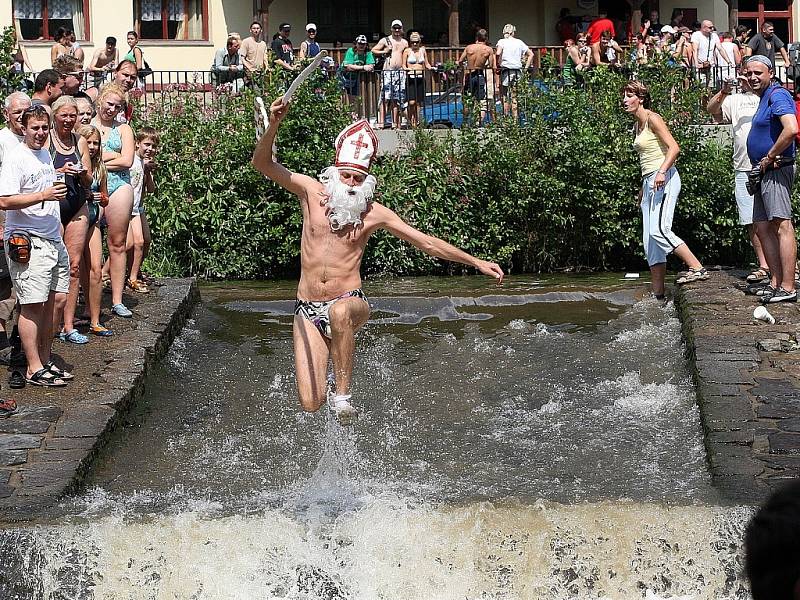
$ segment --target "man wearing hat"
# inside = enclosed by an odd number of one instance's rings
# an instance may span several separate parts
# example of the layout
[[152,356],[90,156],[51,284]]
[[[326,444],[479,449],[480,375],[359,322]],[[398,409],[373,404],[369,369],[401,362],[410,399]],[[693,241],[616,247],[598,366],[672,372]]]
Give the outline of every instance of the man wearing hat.
[[503,29],[503,38],[498,41],[496,47],[496,60],[500,73],[500,93],[503,100],[503,110],[505,115],[510,114],[513,105],[513,117],[518,117],[516,97],[512,89],[521,76],[523,67],[529,67],[534,55],[526,43],[516,37],[516,27],[512,24],[506,24]]
[[270,107],[270,122],[253,155],[252,164],[260,172],[299,198],[303,215],[303,229],[301,241],[301,274],[298,286],[293,331],[297,386],[301,405],[308,412],[316,412],[326,400],[327,368],[329,357],[333,362],[336,388],[327,397],[331,409],[343,424],[350,423],[358,414],[350,403],[355,333],[368,321],[370,309],[361,286],[360,265],[369,236],[382,228],[433,256],[471,266],[501,283],[504,275],[499,265],[474,257],[439,239],[425,234],[410,226],[391,210],[372,200],[377,181],[368,171],[377,150],[377,139],[368,122],[363,119],[345,128],[335,140],[336,161],[316,178],[292,172],[276,161],[273,149],[278,129],[289,108],[279,97]]
[[306,39],[301,44],[299,52],[299,57],[301,60],[307,58],[314,58],[321,50],[319,43],[316,40],[317,27],[313,22],[306,25]]
[[289,37],[291,30],[291,25],[288,23],[282,23],[279,28],[278,36],[271,42],[271,48],[274,58],[275,64],[287,70],[296,70],[300,65],[294,66],[294,59],[293,46]]
[[383,67],[383,76],[382,101],[379,127],[383,128],[386,110],[391,112],[392,128],[399,129],[401,124],[400,113],[400,106],[404,100],[405,80],[405,73],[403,69],[403,54],[409,43],[403,36],[403,24],[398,18],[391,22],[391,36],[382,38],[371,50],[376,57],[386,57]]
[[764,55],[755,55],[748,58],[745,68],[745,74],[752,90],[760,98],[758,107],[753,118],[747,140],[747,152],[753,166],[758,167],[760,176],[749,184],[754,191],[753,220],[770,272],[770,280],[759,293],[762,303],[796,302],[795,273],[797,247],[792,220],[791,194],[795,173],[795,148],[794,139],[798,129],[795,105],[790,93],[779,84],[772,83],[774,72],[773,63]]

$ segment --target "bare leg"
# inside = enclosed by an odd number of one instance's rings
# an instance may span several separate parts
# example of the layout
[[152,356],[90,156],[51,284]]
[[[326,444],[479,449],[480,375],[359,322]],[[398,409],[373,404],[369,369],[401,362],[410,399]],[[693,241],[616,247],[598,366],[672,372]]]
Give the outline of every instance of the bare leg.
[[781,219],[775,218],[771,223],[773,229],[778,240],[779,256],[779,261],[782,273],[780,286],[784,289],[791,292],[795,289],[795,282],[794,275],[796,266],[797,250],[794,228],[791,221],[787,219]]
[[45,309],[47,303],[21,304],[18,325],[18,329],[24,354],[27,360],[27,378],[44,367],[39,352],[39,331],[45,323],[52,323],[52,312]]
[[95,226],[89,230],[89,239],[86,247],[83,271],[87,273],[87,279],[88,283],[85,289],[86,295],[87,311],[90,317],[90,325],[100,325],[100,319],[102,292],[102,268],[103,264],[102,243],[102,234],[99,228]]
[[756,233],[756,228],[754,223],[747,226],[747,227],[752,246],[755,252],[759,268],[769,270],[760,241]]
[[685,243],[676,247],[673,251],[674,254],[686,264],[688,268],[695,270],[702,267],[702,263],[698,260]]
[[108,236],[107,240],[109,253],[109,269],[112,287],[112,304],[122,304],[126,270],[126,240],[133,203],[133,191],[131,185],[123,185],[112,194],[105,210],[105,214],[108,225]]
[[129,246],[132,251],[132,259],[130,262],[130,272],[129,277],[131,281],[136,281],[140,279],[140,268],[145,255],[145,244],[144,227],[146,224],[142,216],[137,215],[131,219],[129,230],[128,239]]
[[782,268],[780,260],[778,241],[777,237],[769,221],[760,221],[755,223],[756,233],[761,243],[762,250],[771,274],[771,278],[770,285],[775,288],[780,286],[782,279]]
[[[41,322],[42,323],[38,330],[38,350],[42,365],[46,363],[50,360],[51,351],[53,342],[54,329],[52,319],[47,318],[43,318]],[[51,315],[54,308],[55,300],[57,295],[66,296],[65,294],[61,294],[51,291],[49,295],[48,300],[44,305],[44,315]]]
[[328,341],[311,322],[301,316],[295,316],[293,327],[294,350],[297,388],[300,402],[303,409],[308,412],[316,412],[326,400],[327,369],[330,350]]
[[651,285],[653,294],[657,296],[663,296],[665,292],[666,263],[658,263],[650,266],[651,278]]
[[79,277],[83,255],[86,244],[86,238],[88,230],[88,211],[84,205],[78,213],[67,225],[64,232],[64,242],[70,258],[70,284],[63,313],[64,331],[68,332],[74,330],[74,320],[78,297],[79,285]]
[[331,351],[336,379],[336,395],[349,395],[352,378],[354,353],[355,349],[355,334],[367,321],[369,317],[369,305],[363,300],[359,298],[346,298],[336,302],[331,308],[329,313],[331,325]]

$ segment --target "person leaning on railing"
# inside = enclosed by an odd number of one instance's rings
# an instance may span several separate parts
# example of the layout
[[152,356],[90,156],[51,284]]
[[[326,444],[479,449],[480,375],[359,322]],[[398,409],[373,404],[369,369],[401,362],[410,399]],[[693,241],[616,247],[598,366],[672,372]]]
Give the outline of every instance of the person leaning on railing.
[[225,49],[220,49],[216,51],[211,70],[213,82],[217,85],[228,85],[235,91],[239,91],[244,85],[244,66],[242,58],[239,52],[241,45],[241,36],[237,33],[230,33],[228,37]]
[[419,125],[419,117],[418,110],[419,104],[425,102],[425,70],[434,70],[427,57],[425,48],[421,46],[421,37],[419,33],[415,32],[410,35],[409,39],[411,46],[403,51],[403,68],[406,72],[407,76],[406,92],[408,104],[407,111],[409,126],[414,127]]
[[340,73],[341,83],[345,93],[345,100],[355,109],[356,102],[361,93],[360,86],[360,82],[363,77],[363,73],[368,73],[374,70],[375,62],[375,58],[372,52],[368,50],[366,35],[358,35],[354,43],[354,46],[348,49],[342,62]]

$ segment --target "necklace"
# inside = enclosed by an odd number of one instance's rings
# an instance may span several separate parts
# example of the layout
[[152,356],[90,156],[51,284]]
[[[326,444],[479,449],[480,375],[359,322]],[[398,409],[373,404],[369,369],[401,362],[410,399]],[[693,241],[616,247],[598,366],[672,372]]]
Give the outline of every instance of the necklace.
[[57,134],[53,138],[57,143],[60,148],[64,150],[72,150],[74,147],[74,138],[70,132],[69,139],[69,143],[64,142],[61,137],[58,131],[54,132]]

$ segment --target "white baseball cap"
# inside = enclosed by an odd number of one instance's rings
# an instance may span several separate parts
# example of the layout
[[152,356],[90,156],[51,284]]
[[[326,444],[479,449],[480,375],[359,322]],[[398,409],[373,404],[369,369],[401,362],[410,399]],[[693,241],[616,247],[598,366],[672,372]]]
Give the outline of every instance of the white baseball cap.
[[403,26],[402,22],[398,19],[396,19],[392,21],[391,26],[393,27],[398,26],[402,28]]
[[316,31],[317,28],[315,24],[313,23],[308,23],[306,26],[306,31],[312,30],[312,29]]
[[665,25],[661,28],[660,32],[663,33],[669,33],[673,35],[677,34],[677,30],[669,25]]

